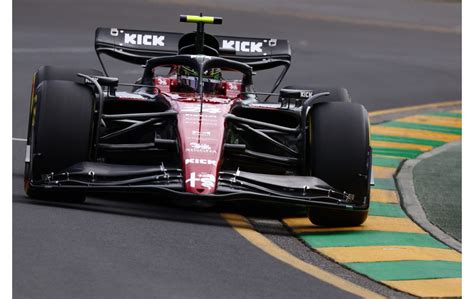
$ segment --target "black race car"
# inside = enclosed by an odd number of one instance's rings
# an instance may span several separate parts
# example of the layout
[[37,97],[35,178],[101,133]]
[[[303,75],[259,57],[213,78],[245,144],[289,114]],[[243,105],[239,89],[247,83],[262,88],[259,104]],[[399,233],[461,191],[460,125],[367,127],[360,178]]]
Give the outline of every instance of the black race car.
[[[74,66],[70,68],[43,66],[35,73],[32,87],[25,173],[25,191],[29,197],[81,202],[89,192],[141,192],[154,194],[157,200],[170,196],[189,203],[206,204],[234,200],[253,200],[307,206],[310,220],[317,225],[359,225],[366,220],[369,204],[371,172],[371,148],[369,144],[369,121],[366,109],[360,104],[352,103],[345,88],[297,85],[286,87],[274,93],[290,66],[291,56],[289,41],[280,39],[214,36],[204,32],[204,24],[222,24],[222,17],[181,16],[181,21],[197,23],[197,31],[186,34],[110,28],[96,29],[95,48],[103,71]],[[103,55],[143,66],[143,75],[135,83],[123,83],[108,74],[101,59]],[[253,83],[253,73],[278,67],[283,68],[270,92],[256,92]],[[278,102],[266,102],[271,97],[278,97]]]

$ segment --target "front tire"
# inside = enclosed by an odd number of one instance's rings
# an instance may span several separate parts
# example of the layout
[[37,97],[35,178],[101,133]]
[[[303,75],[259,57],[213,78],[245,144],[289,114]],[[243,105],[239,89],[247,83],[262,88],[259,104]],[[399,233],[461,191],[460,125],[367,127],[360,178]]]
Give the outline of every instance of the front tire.
[[32,84],[30,102],[30,113],[27,136],[27,145],[31,145],[31,131],[32,125],[31,123],[32,119],[32,115],[35,109],[36,101],[36,95],[38,86],[44,81],[51,81],[55,80],[68,81],[79,83],[83,83],[85,79],[76,75],[80,73],[97,76],[103,76],[102,72],[98,70],[78,67],[45,66],[41,66],[34,74]]
[[310,111],[309,152],[308,156],[311,175],[320,178],[339,191],[344,191],[355,195],[355,201],[359,203],[366,203],[367,209],[359,210],[349,210],[317,207],[309,208],[308,215],[313,224],[327,226],[354,226],[362,224],[367,219],[370,194],[371,151],[369,143],[369,123],[368,114],[365,108],[359,104],[344,102],[328,102],[316,104]]
[[92,89],[87,86],[70,81],[47,80],[40,83],[34,94],[35,107],[30,111],[29,145],[29,162],[25,162],[25,192],[30,197],[40,199],[48,199],[77,202],[83,202],[86,194],[63,192],[58,192],[33,186],[35,181],[42,179],[42,175],[59,172],[72,165],[90,159],[90,152],[92,132],[94,96]]

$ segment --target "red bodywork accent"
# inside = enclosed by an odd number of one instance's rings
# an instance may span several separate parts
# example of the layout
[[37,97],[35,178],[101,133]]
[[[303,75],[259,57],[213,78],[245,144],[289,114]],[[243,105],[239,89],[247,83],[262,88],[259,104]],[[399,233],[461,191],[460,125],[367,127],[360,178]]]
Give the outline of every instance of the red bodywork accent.
[[223,147],[225,128],[225,116],[230,110],[235,101],[227,98],[217,97],[204,97],[201,104],[201,99],[195,95],[183,94],[178,97],[173,93],[172,107],[178,112],[177,120],[178,134],[182,163],[183,175],[185,182],[185,188],[186,192],[201,194],[205,194],[214,193],[217,186],[217,181],[221,160],[223,153]]
[[[173,92],[177,83],[176,78],[156,76],[153,80],[155,88],[154,93],[161,92],[168,100],[173,110],[177,111],[177,133],[181,157],[185,191],[197,194],[211,194],[215,192],[217,185],[217,180],[223,154],[223,148],[225,129],[225,116],[240,98],[241,80],[222,81],[224,95],[218,95],[204,94],[202,104],[198,93],[179,93]],[[130,99],[130,95],[120,95],[117,99],[128,100],[147,100],[139,96]]]

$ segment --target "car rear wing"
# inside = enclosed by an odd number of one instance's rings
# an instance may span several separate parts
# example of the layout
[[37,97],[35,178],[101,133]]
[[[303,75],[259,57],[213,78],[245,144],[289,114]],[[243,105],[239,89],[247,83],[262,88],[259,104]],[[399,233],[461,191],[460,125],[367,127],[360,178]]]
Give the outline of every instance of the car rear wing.
[[[136,64],[145,64],[148,59],[155,57],[174,55],[178,54],[178,45],[180,38],[185,34],[179,33],[161,32],[112,28],[96,28],[95,48],[100,59],[100,54],[106,54],[120,60]],[[270,60],[291,61],[291,49],[288,40],[265,38],[256,38],[223,36],[213,36],[218,40],[220,57],[222,57],[246,63],[257,63]]]

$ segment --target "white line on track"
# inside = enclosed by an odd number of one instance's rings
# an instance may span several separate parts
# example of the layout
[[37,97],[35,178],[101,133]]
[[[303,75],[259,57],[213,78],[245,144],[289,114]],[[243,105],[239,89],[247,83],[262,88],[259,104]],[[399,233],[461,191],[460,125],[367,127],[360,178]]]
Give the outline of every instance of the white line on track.
[[28,139],[20,138],[12,138],[13,141],[26,142],[27,140]]

